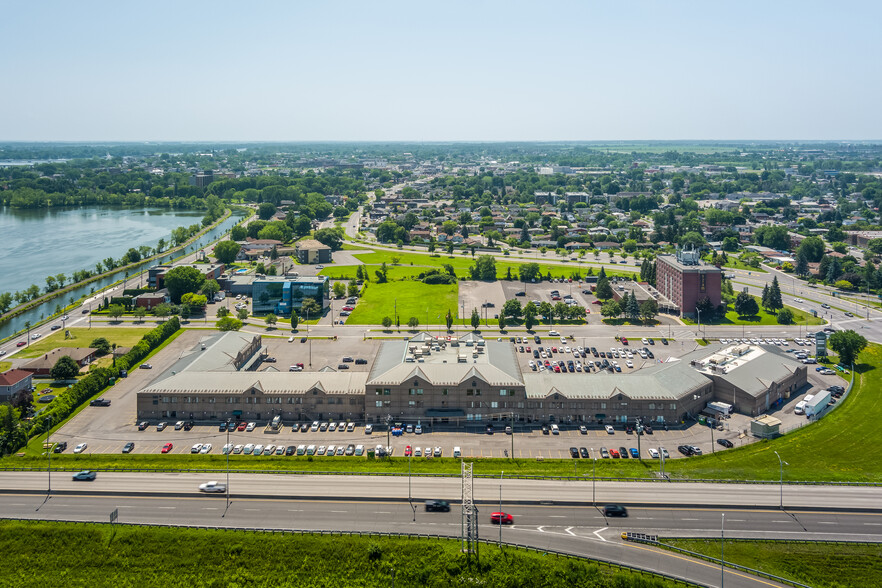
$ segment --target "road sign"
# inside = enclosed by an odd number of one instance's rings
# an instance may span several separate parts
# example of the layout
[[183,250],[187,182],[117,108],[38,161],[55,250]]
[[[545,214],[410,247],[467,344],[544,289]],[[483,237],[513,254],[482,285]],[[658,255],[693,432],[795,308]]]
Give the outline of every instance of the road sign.
[[117,521],[118,517],[118,508],[113,510],[110,514],[110,522],[111,524]]
[[815,334],[816,343],[816,355],[820,357],[827,357],[827,334],[822,331]]

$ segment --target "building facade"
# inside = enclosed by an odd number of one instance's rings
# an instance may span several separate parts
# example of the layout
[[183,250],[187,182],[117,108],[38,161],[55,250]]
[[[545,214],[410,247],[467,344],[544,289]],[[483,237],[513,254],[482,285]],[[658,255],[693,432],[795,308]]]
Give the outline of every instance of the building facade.
[[300,314],[304,301],[310,298],[316,301],[322,313],[330,306],[330,288],[328,278],[320,275],[315,277],[288,278],[282,277],[270,277],[255,279],[252,283],[252,306],[254,314],[261,314],[272,313],[283,316],[290,316],[292,309]]
[[304,239],[295,243],[295,254],[299,262],[303,264],[316,264],[331,263],[332,259],[332,252],[331,248],[316,240],[312,239]]
[[675,255],[659,255],[656,259],[656,289],[665,297],[676,305],[683,316],[696,317],[696,304],[707,296],[715,310],[722,304],[722,273],[721,269],[701,261],[697,251],[680,251]]
[[12,369],[0,374],[0,403],[6,403],[11,401],[15,395],[21,392],[32,389],[32,372],[20,369]]

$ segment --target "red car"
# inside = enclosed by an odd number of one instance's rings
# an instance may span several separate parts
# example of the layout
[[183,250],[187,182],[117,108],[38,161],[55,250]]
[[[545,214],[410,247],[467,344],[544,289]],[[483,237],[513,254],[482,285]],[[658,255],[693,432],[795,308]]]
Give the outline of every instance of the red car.
[[628,345],[628,341],[626,337],[622,337],[621,340],[622,344],[624,345]]
[[410,457],[412,454],[412,448],[409,444],[405,449],[404,454],[406,457]]
[[348,305],[341,308],[344,311],[353,311],[354,309],[354,307]]
[[591,304],[601,305],[604,303],[600,300],[595,300],[591,302],[593,303]]
[[555,364],[553,367],[553,371],[556,373],[560,373],[561,371],[560,367],[559,366]]
[[495,512],[491,514],[491,524],[513,524],[513,519],[512,515],[507,513],[501,512]]
[[170,452],[173,448],[173,444],[169,442],[164,445],[161,451],[161,453],[165,454]]
[[618,450],[614,449],[609,449],[610,456],[613,458],[620,458],[620,454],[619,454]]
[[525,348],[525,352],[530,353],[532,352],[530,347],[528,346],[526,347]]
[[241,432],[246,430],[247,424],[246,422],[241,422],[238,424],[237,431]]
[[16,344],[17,347],[22,347],[26,345],[26,343],[25,341],[21,341]]
[[560,301],[561,299],[562,298],[558,295],[556,295],[551,297],[551,299],[554,301]]

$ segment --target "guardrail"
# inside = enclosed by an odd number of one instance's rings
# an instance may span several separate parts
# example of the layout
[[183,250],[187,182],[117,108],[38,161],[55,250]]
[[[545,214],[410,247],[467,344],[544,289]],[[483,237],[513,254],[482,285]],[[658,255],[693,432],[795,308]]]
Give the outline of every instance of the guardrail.
[[[457,472],[441,473],[423,472],[419,473],[367,471],[338,471],[273,469],[269,470],[251,469],[233,469],[228,471],[233,474],[321,475],[382,476],[404,477],[409,475],[413,477],[440,477],[459,478]],[[602,477],[598,476],[595,480],[599,482],[666,483],[690,483],[747,484],[780,486],[782,481],[774,480],[701,479],[697,478],[664,478]],[[52,472],[75,472],[87,469],[101,472],[225,474],[228,470],[223,468],[127,468],[70,467],[61,466],[52,468]],[[882,482],[818,481],[784,480],[783,485],[863,487],[882,487]],[[503,479],[512,480],[565,481],[574,482],[592,482],[595,478],[588,475],[576,476],[505,475]],[[0,465],[0,471],[45,472],[47,468],[25,467],[11,467]],[[499,480],[499,474],[474,474],[475,478]]]
[[[810,586],[796,581],[758,570],[730,562],[726,562],[718,558],[670,545],[656,539],[640,538],[640,534],[632,533],[626,533],[627,537],[622,537],[627,540],[660,547],[686,555],[725,566],[729,568],[749,573],[761,577],[800,588],[813,588]],[[814,543],[813,541],[803,540],[804,543]]]
[[[39,524],[49,522],[73,524],[109,526],[107,525],[123,525],[133,527],[210,530],[219,531],[256,533],[278,533],[290,535],[350,536],[458,541],[458,536],[424,533],[410,533],[396,532],[339,530],[308,530],[248,527],[244,528],[200,525],[182,525],[151,523],[116,523],[96,521],[84,521],[57,519],[51,521],[13,517],[0,517],[0,520]],[[621,570],[646,576],[657,577],[690,587],[707,588],[703,585],[686,579],[656,571],[651,571],[626,564],[595,557],[590,557],[568,552],[503,541],[502,545],[548,555],[597,563],[614,570]],[[499,544],[497,540],[479,539],[480,543],[490,546]]]

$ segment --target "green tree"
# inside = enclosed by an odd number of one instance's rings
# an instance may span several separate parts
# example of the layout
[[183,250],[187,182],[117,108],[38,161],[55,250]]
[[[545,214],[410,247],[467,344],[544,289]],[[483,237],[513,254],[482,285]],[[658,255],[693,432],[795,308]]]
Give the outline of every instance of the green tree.
[[548,302],[543,301],[539,304],[538,311],[539,315],[541,315],[545,321],[549,322],[553,322],[554,316],[554,307]]
[[448,332],[451,331],[453,321],[453,317],[449,308],[445,318],[446,322],[447,330]]
[[272,218],[275,214],[277,210],[275,205],[269,202],[261,202],[258,207],[258,215],[259,219],[264,220],[268,220]]
[[341,248],[344,238],[344,230],[338,226],[334,228],[326,228],[315,231],[314,238],[315,239],[331,248],[333,250],[337,250]]
[[658,313],[658,302],[650,298],[640,304],[640,315],[645,323],[648,323],[654,320]]
[[696,312],[700,312],[701,314],[705,316],[705,322],[709,321],[714,311],[715,310],[711,301],[708,296],[704,296],[696,302]]
[[355,279],[349,281],[347,288],[347,295],[350,297],[356,297],[359,293],[359,289]]
[[761,306],[764,308],[769,308],[769,285],[765,284],[762,291],[761,298]]
[[526,283],[541,280],[540,267],[538,263],[528,263],[519,266],[518,269],[519,280]]
[[793,324],[794,320],[794,315],[790,309],[784,308],[778,312],[776,318],[778,324],[787,325]]
[[70,380],[75,378],[79,373],[79,367],[75,361],[69,356],[61,356],[51,369],[50,376],[55,380]]
[[228,265],[234,263],[241,248],[240,244],[232,240],[223,240],[215,246],[213,253],[218,262]]
[[744,291],[738,293],[735,301],[734,308],[736,312],[739,316],[756,316],[759,312],[759,307],[755,299]]
[[336,298],[341,298],[345,297],[346,293],[346,287],[343,282],[338,281],[334,283],[333,288],[333,293]]
[[613,296],[613,292],[608,280],[605,275],[599,278],[596,287],[595,291],[595,295],[598,299],[603,300],[610,300]]
[[766,307],[773,312],[783,308],[782,296],[777,276],[775,276],[769,289],[768,300]]
[[683,247],[691,246],[697,249],[704,247],[707,243],[703,236],[699,233],[695,231],[691,231],[684,234],[679,240],[679,244]]
[[173,268],[166,273],[165,278],[165,285],[173,302],[180,303],[182,295],[189,292],[198,292],[205,281],[205,276],[196,268],[189,266],[179,266]]
[[523,310],[520,301],[515,298],[506,301],[503,305],[501,315],[505,315],[516,319],[522,316]]
[[296,311],[292,309],[290,320],[291,328],[296,331],[299,323],[299,317]]
[[622,312],[618,302],[614,300],[606,300],[601,307],[601,315],[605,317],[609,317],[611,318],[618,317]]
[[797,253],[796,261],[795,272],[797,276],[804,277],[809,275],[810,271],[809,269],[807,256],[802,252]]
[[835,288],[843,290],[854,290],[854,285],[850,282],[846,280],[837,280],[834,284]]
[[489,255],[482,255],[477,258],[472,275],[473,279],[488,281],[496,281],[496,270],[495,259]]
[[473,308],[471,316],[471,324],[473,329],[477,330],[480,324],[480,316],[477,308]]
[[502,313],[499,314],[498,323],[499,329],[502,333],[503,332],[505,331],[506,323],[505,315]]
[[103,355],[109,353],[111,350],[111,343],[107,339],[103,337],[93,339],[88,346],[96,349]]
[[237,317],[238,319],[243,321],[248,318],[249,314],[247,308],[239,308],[237,312]]
[[219,307],[216,314],[218,318],[222,318],[227,316],[231,313],[230,312],[228,308],[221,306],[223,307]]
[[388,330],[391,326],[393,321],[390,317],[386,316],[382,319],[382,324],[384,328]]
[[636,296],[632,295],[628,297],[626,308],[623,309],[627,317],[632,321],[636,321],[640,319],[640,310],[639,305],[637,301]]
[[419,321],[417,317],[413,316],[408,320],[408,326],[413,330],[415,330],[419,325]]
[[191,305],[187,303],[183,303],[180,307],[179,315],[181,319],[185,320],[189,319],[192,313],[192,309]]
[[13,300],[13,296],[10,292],[5,292],[0,295],[0,314],[7,312],[12,306]]
[[108,315],[114,319],[118,319],[124,314],[125,310],[123,306],[118,304],[113,304],[108,307]]
[[237,225],[232,228],[230,238],[234,241],[243,241],[247,238],[248,234],[246,228],[240,225]]
[[138,321],[139,322],[143,322],[144,317],[146,316],[147,312],[146,308],[142,306],[136,306],[133,311],[133,314]]
[[321,307],[318,303],[314,298],[305,298],[301,305],[301,313],[305,314],[307,317],[311,317],[316,318],[321,312]]
[[829,347],[835,351],[839,356],[840,364],[848,366],[854,365],[858,358],[859,353],[866,348],[868,341],[862,336],[852,330],[838,331],[830,335],[828,342]]
[[216,328],[221,331],[236,331],[241,328],[243,323],[239,320],[230,316],[226,316],[217,321]]
[[271,313],[270,313],[268,314],[267,314],[264,320],[268,327],[272,327],[276,325],[278,318],[275,314]]
[[867,245],[867,249],[873,253],[877,255],[882,254],[882,238],[875,238],[877,239],[872,239],[868,241]]
[[213,279],[210,279],[205,281],[200,291],[206,296],[207,300],[214,300],[216,294],[220,291],[220,287],[217,281]]

